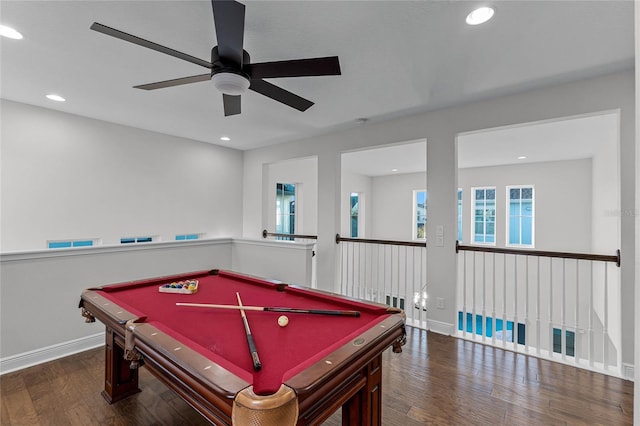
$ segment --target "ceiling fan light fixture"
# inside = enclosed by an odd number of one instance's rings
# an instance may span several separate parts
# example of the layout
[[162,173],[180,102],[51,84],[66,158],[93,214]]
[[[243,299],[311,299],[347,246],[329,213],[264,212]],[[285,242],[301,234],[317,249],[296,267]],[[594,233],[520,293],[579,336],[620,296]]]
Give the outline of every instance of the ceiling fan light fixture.
[[239,74],[228,72],[220,72],[212,76],[213,83],[217,90],[227,95],[236,96],[240,95],[246,92],[250,85],[249,79]]
[[492,18],[495,12],[493,8],[489,7],[479,7],[467,15],[466,20],[467,25],[478,25],[486,22]]
[[11,39],[15,39],[18,40],[23,38],[23,35],[19,32],[13,28],[8,26],[2,25],[0,25],[0,36],[3,36]]

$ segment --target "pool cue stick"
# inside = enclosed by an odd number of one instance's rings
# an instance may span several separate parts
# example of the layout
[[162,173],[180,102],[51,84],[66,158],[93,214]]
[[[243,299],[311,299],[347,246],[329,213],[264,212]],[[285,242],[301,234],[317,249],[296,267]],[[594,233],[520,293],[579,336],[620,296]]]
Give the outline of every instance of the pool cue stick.
[[253,367],[255,371],[259,371],[261,368],[261,363],[258,354],[256,346],[252,336],[248,322],[241,300],[239,293],[237,292],[236,294],[240,311],[244,326],[247,338],[249,349],[252,359],[253,363]]
[[311,314],[331,315],[340,316],[360,317],[360,311],[343,310],[302,309],[297,308],[277,307],[242,306],[213,304],[188,303],[176,302],[176,306],[204,307],[216,309],[229,309],[236,310],[241,309],[246,310],[288,313]]

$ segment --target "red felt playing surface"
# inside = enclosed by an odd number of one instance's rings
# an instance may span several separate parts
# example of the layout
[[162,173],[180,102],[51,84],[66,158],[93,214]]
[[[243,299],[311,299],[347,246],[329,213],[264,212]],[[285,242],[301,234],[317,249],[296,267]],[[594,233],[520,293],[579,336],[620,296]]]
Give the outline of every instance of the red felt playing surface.
[[[339,347],[350,341],[372,325],[386,318],[385,310],[371,305],[339,299],[329,295],[312,293],[305,290],[287,287],[285,291],[277,291],[275,285],[267,281],[249,278],[221,271],[219,276],[203,274],[195,277],[199,282],[198,293],[191,295],[159,293],[157,285],[164,284],[156,280],[108,288],[104,296],[128,310],[147,317],[146,322],[150,323],[252,384],[257,394],[269,394],[277,391],[281,384]],[[263,367],[259,372],[254,372],[240,311],[196,307],[176,306],[176,302],[237,305],[236,292],[240,293],[244,306],[285,307],[307,309],[356,310],[361,312],[360,317],[351,317],[288,313],[289,323],[286,327],[280,327],[277,321],[282,312],[245,311]]]

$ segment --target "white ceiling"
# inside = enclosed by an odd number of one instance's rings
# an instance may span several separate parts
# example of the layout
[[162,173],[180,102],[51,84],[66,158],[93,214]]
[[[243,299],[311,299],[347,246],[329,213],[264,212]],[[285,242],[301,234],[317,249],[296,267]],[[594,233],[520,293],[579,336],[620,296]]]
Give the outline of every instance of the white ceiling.
[[466,134],[458,136],[458,167],[463,168],[554,161],[558,161],[591,158],[600,150],[618,150],[618,113],[612,112],[590,116],[576,117],[521,125]]
[[404,174],[422,172],[426,172],[426,139],[376,148],[357,151],[342,154],[341,163],[342,169],[362,175],[374,177],[396,174]]
[[[536,123],[523,123],[519,125],[461,134],[457,138],[457,163],[459,168],[482,167],[592,158],[600,151],[618,149],[618,127],[619,116],[615,111],[600,114],[576,117],[567,117]],[[351,172],[371,177],[422,172],[426,172],[426,140],[421,140],[346,153],[342,154],[342,168]]]
[[[209,81],[153,91],[133,89],[134,85],[199,74],[207,71],[196,65],[89,30],[95,21],[209,61],[215,38],[210,1],[0,1],[0,22],[18,29],[25,37],[19,41],[1,38],[0,94],[2,98],[240,149],[249,149],[357,125],[356,119],[366,117],[374,121],[495,96],[634,67],[633,1],[494,1],[496,16],[487,24],[475,27],[464,25],[465,16],[478,2],[454,1],[246,1],[245,48],[255,62],[338,55],[341,62],[342,76],[272,79],[271,82],[317,103],[307,111],[302,113],[250,91],[242,97],[242,116],[224,117],[221,96]],[[43,97],[52,91],[68,98],[66,103],[53,103]],[[223,134],[232,138],[228,143],[218,140]]]

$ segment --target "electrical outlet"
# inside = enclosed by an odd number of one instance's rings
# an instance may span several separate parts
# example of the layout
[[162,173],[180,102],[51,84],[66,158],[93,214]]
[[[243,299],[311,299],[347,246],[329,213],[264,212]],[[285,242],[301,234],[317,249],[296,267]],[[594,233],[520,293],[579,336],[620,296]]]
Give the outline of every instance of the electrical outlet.
[[436,308],[439,309],[445,309],[444,302],[444,298],[440,297],[437,297],[436,300]]

